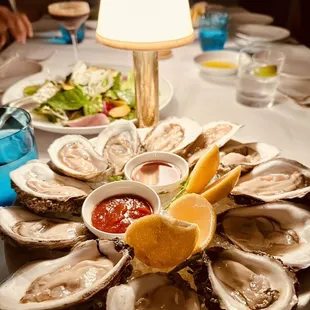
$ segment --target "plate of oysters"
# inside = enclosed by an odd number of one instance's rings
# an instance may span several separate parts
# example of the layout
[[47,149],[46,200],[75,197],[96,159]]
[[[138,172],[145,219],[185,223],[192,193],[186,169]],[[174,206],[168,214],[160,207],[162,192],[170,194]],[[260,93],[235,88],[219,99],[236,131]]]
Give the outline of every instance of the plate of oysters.
[[[0,207],[0,232],[6,244],[12,246],[16,254],[11,259],[26,251],[37,251],[36,260],[11,270],[11,275],[0,284],[0,310],[77,309],[137,310],[150,309],[188,310],[211,309],[242,310],[266,309],[271,310],[308,309],[307,269],[310,265],[310,212],[306,206],[310,190],[310,169],[295,161],[281,157],[276,147],[263,142],[243,143],[231,139],[243,126],[226,121],[211,122],[203,126],[188,118],[171,117],[160,122],[154,128],[138,129],[129,121],[121,120],[111,123],[94,139],[90,140],[78,135],[68,135],[55,140],[48,149],[49,161],[31,161],[11,172],[11,183],[18,196],[15,206]],[[8,265],[10,260],[6,252]]]

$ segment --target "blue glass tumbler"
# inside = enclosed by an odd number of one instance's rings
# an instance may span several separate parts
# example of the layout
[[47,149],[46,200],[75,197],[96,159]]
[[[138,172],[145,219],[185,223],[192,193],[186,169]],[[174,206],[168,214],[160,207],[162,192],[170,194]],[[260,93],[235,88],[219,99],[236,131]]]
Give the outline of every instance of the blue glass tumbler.
[[203,51],[218,50],[222,50],[227,39],[228,35],[228,14],[224,12],[208,12],[200,17],[199,26],[199,34],[200,44]]
[[34,133],[31,122],[31,117],[29,113],[22,109],[11,107],[0,107],[0,206],[9,206],[13,204],[16,198],[16,192],[11,188],[10,175],[9,177],[10,172],[25,164],[30,160],[37,159],[38,155],[37,147],[35,141]]

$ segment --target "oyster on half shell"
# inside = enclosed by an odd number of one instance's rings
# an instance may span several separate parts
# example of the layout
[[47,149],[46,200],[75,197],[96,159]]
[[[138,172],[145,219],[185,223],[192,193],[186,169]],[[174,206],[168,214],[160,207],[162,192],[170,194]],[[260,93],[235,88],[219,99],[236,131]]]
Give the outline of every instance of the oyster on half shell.
[[190,119],[185,117],[181,118],[171,117],[158,123],[152,130],[148,132],[143,142],[146,151],[160,151],[177,153],[181,151],[190,144],[195,141],[202,131],[201,125]]
[[281,158],[277,158],[261,164],[257,166],[249,173],[240,178],[236,187],[232,190],[231,195],[233,196],[237,203],[246,204],[248,200],[270,202],[285,199],[302,198],[310,192],[310,169],[293,160]]
[[74,306],[80,306],[80,309],[86,309],[85,303],[90,302],[92,298],[98,293],[106,290],[117,283],[122,277],[127,276],[130,271],[130,262],[132,258],[130,252],[119,240],[112,241],[104,240],[90,240],[79,243],[75,246],[68,255],[57,259],[31,263],[21,268],[0,285],[0,309],[5,310],[30,310],[65,309]]
[[5,239],[13,242],[19,245],[33,248],[46,247],[50,249],[68,248],[73,246],[78,242],[87,240],[90,236],[90,233],[83,223],[66,220],[47,218],[36,215],[20,207],[14,206],[9,207],[0,207],[0,233],[2,233]]
[[244,252],[235,248],[228,249],[218,248],[211,248],[202,253],[202,258],[191,265],[194,274],[194,278],[198,293],[205,297],[206,303],[212,310],[218,303],[221,309],[232,310],[254,310],[258,309],[277,310],[290,310],[297,304],[298,300],[296,294],[295,287],[297,280],[294,273],[286,268],[281,262],[267,255],[260,253],[252,253]]
[[186,287],[179,287],[173,283],[173,281],[164,274],[147,274],[137,278],[136,278],[123,285],[113,287],[109,289],[107,297],[107,310],[156,310],[160,309],[175,310],[200,310],[201,308],[197,293],[196,292]]
[[106,129],[101,132],[96,140],[95,150],[101,155],[105,158],[114,166],[116,173],[121,172],[124,166],[132,157],[136,156],[139,152],[140,142],[137,130],[133,122],[124,120],[120,120],[112,123]]
[[189,146],[186,151],[185,157],[187,158],[189,165],[194,165],[199,159],[202,156],[206,153],[209,147],[215,144],[220,148],[228,142],[232,137],[242,126],[232,123],[224,121],[217,122],[212,122],[203,126],[203,131],[194,143]]
[[11,182],[13,187],[17,193],[20,203],[35,213],[52,212],[52,213],[61,212],[79,214],[84,200],[91,191],[91,188],[86,184],[80,181],[54,173],[47,164],[34,160],[18,168],[10,173]]
[[264,143],[248,143],[244,144],[240,143],[233,145],[227,145],[222,148],[220,153],[221,159],[221,163],[225,166],[232,168],[240,165],[243,172],[247,172],[256,166],[271,159],[272,159],[278,155],[280,151],[275,147],[271,145]]
[[63,174],[73,177],[80,180],[92,182],[97,182],[102,181],[105,177],[106,171],[108,167],[108,162],[94,150],[92,144],[85,137],[77,135],[66,135],[54,141],[47,150],[52,163],[52,167]]
[[261,251],[278,258],[285,264],[290,266],[297,270],[306,268],[310,266],[310,212],[302,208],[298,205],[288,202],[275,202],[257,206],[242,208],[236,208],[228,211],[219,218],[221,231],[229,240],[244,251]]

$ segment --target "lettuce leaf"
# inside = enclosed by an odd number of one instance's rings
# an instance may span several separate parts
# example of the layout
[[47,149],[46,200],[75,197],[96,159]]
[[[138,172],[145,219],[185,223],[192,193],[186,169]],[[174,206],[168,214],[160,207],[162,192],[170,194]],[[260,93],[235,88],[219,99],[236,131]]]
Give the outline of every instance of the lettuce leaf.
[[129,71],[127,75],[127,79],[126,80],[121,82],[121,89],[123,90],[127,89],[131,89],[134,90],[135,86],[134,72],[132,70],[130,71]]
[[85,116],[95,114],[102,112],[103,108],[102,99],[100,95],[99,95],[96,97],[90,99],[92,100],[88,100],[87,103],[84,104],[83,108],[84,114]]
[[[130,71],[127,76],[126,80],[122,81],[122,76],[120,72],[114,79],[114,84],[112,88],[113,93],[120,99],[124,101],[129,105],[133,107],[135,106],[135,83],[133,71]],[[111,98],[114,99],[116,98]]]
[[67,111],[78,110],[88,103],[89,100],[88,100],[87,96],[83,94],[82,90],[77,87],[73,88],[75,89],[62,91],[59,92],[47,101],[46,103],[50,106],[55,110],[60,110]]
[[45,103],[43,104],[42,104],[31,112],[37,115],[46,117],[49,122],[55,123],[68,120],[68,118],[65,111],[61,109],[57,109],[55,110],[50,106]]
[[123,119],[128,120],[136,119],[137,115],[136,117],[136,110],[134,109],[132,109],[129,114],[124,117],[123,118]]
[[117,97],[122,100],[126,102],[129,106],[135,106],[135,94],[134,90],[130,89],[125,89],[127,90],[122,90],[116,91]]

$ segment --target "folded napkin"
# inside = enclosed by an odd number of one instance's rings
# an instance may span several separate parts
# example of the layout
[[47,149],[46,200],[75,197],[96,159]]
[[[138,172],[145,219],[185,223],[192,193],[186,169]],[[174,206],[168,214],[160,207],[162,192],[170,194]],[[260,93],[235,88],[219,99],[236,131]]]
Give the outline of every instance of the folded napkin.
[[283,82],[282,80],[278,89],[278,90],[281,94],[290,99],[295,103],[301,106],[306,107],[310,107],[310,80],[301,80],[291,79],[287,79]]

